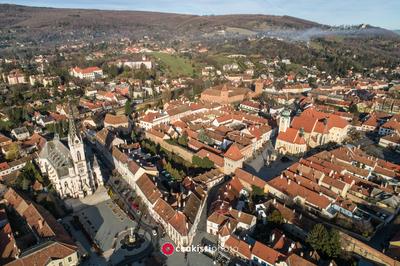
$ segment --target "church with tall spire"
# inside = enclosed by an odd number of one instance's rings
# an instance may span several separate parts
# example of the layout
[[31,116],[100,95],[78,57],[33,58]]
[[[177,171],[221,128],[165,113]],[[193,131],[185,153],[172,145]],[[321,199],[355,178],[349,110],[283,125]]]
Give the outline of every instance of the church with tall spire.
[[96,188],[103,185],[103,180],[96,156],[88,153],[82,138],[75,124],[75,118],[70,104],[69,113],[69,121],[68,148],[59,138],[56,134],[54,139],[46,142],[39,154],[38,159],[40,168],[43,174],[46,174],[61,198],[65,198],[69,197],[76,198],[81,198],[93,194]]

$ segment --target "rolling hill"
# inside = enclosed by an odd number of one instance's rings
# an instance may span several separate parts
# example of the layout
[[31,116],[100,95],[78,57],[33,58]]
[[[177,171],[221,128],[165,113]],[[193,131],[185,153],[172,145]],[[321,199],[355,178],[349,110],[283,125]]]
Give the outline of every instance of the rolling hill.
[[368,29],[346,28],[336,28],[293,17],[285,16],[257,15],[229,15],[207,16],[138,11],[115,11],[80,9],[64,9],[21,6],[17,5],[0,4],[0,31],[3,40],[22,42],[26,42],[43,45],[47,43],[54,43],[84,39],[82,40],[108,39],[122,37],[140,38],[146,35],[167,41],[184,39],[189,40],[214,37],[219,35],[223,32],[224,37],[236,37],[263,34],[281,37],[300,39],[316,35],[330,35],[338,33],[347,34],[358,34],[357,31],[370,33],[373,28],[373,34],[388,35],[393,34],[393,32],[378,28],[369,27]]
[[[232,15],[205,16],[139,11],[117,11],[78,9],[66,9],[22,6],[18,5],[0,4],[0,53],[14,54],[17,50],[40,49],[54,48],[55,45],[78,42],[95,42],[120,39],[126,37],[137,40],[147,36],[167,44],[196,42],[200,41],[209,45],[214,52],[258,54],[265,56],[274,56],[294,58],[298,58],[298,62],[308,62],[312,65],[317,59],[324,64],[338,61],[337,58],[347,58],[343,64],[352,66],[359,63],[359,68],[383,64],[392,66],[398,63],[400,56],[400,36],[392,31],[365,24],[349,26],[335,27],[288,16],[256,15],[243,14]],[[340,64],[336,64],[338,69],[342,68]],[[248,41],[256,39],[255,43]]]

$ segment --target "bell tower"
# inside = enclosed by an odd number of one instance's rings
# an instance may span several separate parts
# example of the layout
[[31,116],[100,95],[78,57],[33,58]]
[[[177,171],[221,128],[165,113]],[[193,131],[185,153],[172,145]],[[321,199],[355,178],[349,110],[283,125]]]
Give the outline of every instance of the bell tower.
[[84,196],[86,192],[86,194],[92,194],[92,184],[90,184],[90,180],[89,176],[87,163],[85,153],[84,144],[82,139],[76,127],[75,123],[75,119],[71,103],[69,103],[69,124],[68,143],[77,179],[79,177],[79,184],[80,192],[79,190],[80,197]]
[[285,108],[282,112],[280,117],[279,124],[279,132],[286,132],[286,131],[290,126],[290,112],[289,110]]
[[85,156],[84,150],[84,146],[80,135],[77,129],[75,124],[75,120],[72,107],[70,103],[69,110],[69,126],[68,141],[68,145],[70,149],[71,154],[74,163],[82,161],[86,161]]

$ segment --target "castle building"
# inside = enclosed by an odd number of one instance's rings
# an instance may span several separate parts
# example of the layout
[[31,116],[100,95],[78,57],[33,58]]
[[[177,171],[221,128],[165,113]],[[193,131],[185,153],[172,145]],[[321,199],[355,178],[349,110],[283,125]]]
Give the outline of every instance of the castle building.
[[275,149],[282,154],[300,154],[305,152],[309,148],[314,148],[318,146],[326,144],[330,142],[337,143],[342,143],[347,136],[347,133],[350,126],[348,121],[337,115],[320,112],[313,108],[309,108],[294,118],[292,122],[290,122],[290,115],[284,110],[280,119],[279,126],[279,132],[275,146]]
[[70,75],[77,78],[82,79],[94,80],[98,78],[103,78],[103,70],[97,67],[90,67],[82,69],[78,67],[75,67],[70,69]]
[[85,146],[81,137],[77,130],[72,112],[70,112],[69,123],[68,147],[62,143],[57,135],[55,136],[53,140],[46,142],[42,150],[40,151],[38,160],[41,171],[46,174],[61,198],[71,197],[75,198],[79,197],[80,198],[93,194],[97,187],[103,185],[103,180],[96,156],[93,154],[92,163],[85,149]]
[[263,88],[263,82],[257,81],[254,86],[254,91],[250,89],[242,87],[235,87],[227,84],[219,85],[212,87],[207,89],[202,92],[200,97],[201,101],[206,102],[225,104],[230,104],[239,102],[243,102],[244,100],[251,99],[257,97],[262,94]]

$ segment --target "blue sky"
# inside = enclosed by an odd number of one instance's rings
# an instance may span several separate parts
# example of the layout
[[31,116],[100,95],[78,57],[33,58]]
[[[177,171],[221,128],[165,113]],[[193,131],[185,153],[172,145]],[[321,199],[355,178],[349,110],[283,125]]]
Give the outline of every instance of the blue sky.
[[142,1],[138,0],[111,0],[107,1],[101,0],[31,0],[4,1],[0,0],[0,3],[9,3],[34,6],[63,7],[66,8],[88,8],[122,10],[141,10],[182,13],[197,14],[201,15],[208,14],[227,14],[248,13],[257,14],[288,15],[303,18],[325,24],[335,25],[350,24],[358,24],[365,23],[390,29],[400,29],[400,0],[216,0],[146,0]]

